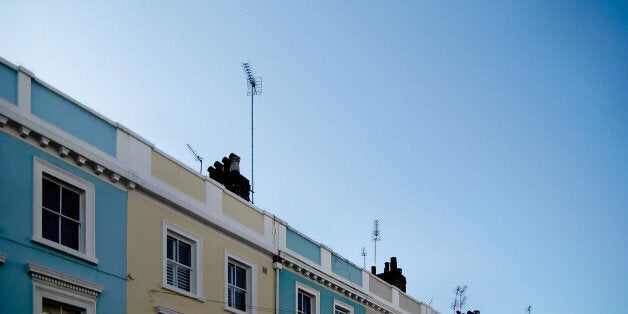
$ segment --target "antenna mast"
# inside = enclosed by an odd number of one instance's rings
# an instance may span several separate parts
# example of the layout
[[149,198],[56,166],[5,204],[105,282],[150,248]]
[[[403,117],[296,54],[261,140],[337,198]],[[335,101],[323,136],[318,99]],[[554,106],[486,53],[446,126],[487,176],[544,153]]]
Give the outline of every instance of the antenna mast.
[[363,258],[363,268],[366,269],[366,257],[367,253],[365,247],[362,247],[361,250],[361,255]]
[[262,77],[255,77],[253,74],[252,69],[249,63],[247,62],[241,64],[246,77],[248,90],[247,92],[247,96],[251,96],[251,203],[254,204],[254,118],[253,120],[254,114],[253,106],[254,102],[254,96],[262,93]]
[[465,286],[457,286],[455,292],[455,298],[453,303],[452,304],[452,308],[455,314],[463,310],[462,309],[462,308],[466,302],[467,298],[465,294],[467,288],[466,284]]
[[190,146],[192,145],[186,144],[187,147],[190,152],[195,156],[195,160],[199,161],[200,163],[200,168],[199,172],[202,176],[203,167],[202,165],[203,163],[203,157],[202,157],[196,153],[196,151]]
[[376,248],[377,246],[377,242],[381,240],[380,223],[378,219],[375,219],[373,223],[372,239],[374,243],[374,265],[377,266],[376,260],[377,252]]
[[530,306],[528,306],[526,310],[528,314],[531,314],[532,307]]

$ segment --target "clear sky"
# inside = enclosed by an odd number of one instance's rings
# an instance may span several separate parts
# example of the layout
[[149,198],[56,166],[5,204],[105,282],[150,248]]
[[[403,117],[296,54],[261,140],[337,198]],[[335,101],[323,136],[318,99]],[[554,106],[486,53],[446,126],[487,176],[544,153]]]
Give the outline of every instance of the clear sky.
[[242,172],[250,178],[250,104],[240,63],[250,61],[255,74],[263,77],[263,94],[255,98],[255,203],[362,267],[361,247],[367,247],[367,268],[373,265],[372,220],[381,220],[382,239],[378,244],[378,270],[390,256],[396,256],[408,281],[408,294],[448,314],[456,285],[469,285],[466,310],[480,309],[484,313],[523,313],[530,304],[533,313],[620,313],[628,310],[628,8],[625,2],[567,1],[105,1],[0,1],[0,56],[33,71],[35,75],[86,105],[134,131],[194,169],[199,167],[185,145],[191,144],[209,164],[233,152],[242,157]]

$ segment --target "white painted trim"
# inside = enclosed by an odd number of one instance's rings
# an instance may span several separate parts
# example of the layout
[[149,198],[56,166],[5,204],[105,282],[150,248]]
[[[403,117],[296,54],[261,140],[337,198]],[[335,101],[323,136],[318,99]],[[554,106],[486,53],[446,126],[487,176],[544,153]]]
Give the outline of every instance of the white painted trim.
[[348,314],[353,314],[354,312],[354,307],[347,304],[336,299],[334,299],[333,308],[333,312],[331,313],[335,313],[336,307],[339,307],[343,309],[348,311]]
[[364,269],[362,269],[362,287],[364,291],[369,291],[370,287],[370,275],[372,275],[370,272]]
[[19,71],[17,70],[23,66],[18,66],[5,59],[1,57],[0,58],[0,62],[16,71]]
[[69,276],[32,264],[27,264],[28,271],[31,275],[33,284],[33,313],[42,313],[43,299],[49,299],[73,306],[81,308],[85,311],[85,314],[96,314],[96,298],[103,290],[102,286],[88,282]]
[[332,255],[331,251],[326,248],[321,246],[320,249],[321,266],[322,270],[328,273],[333,273],[332,268],[332,263],[331,261]]
[[320,307],[320,292],[317,290],[313,288],[298,281],[296,281],[295,296],[295,313],[298,313],[298,298],[299,290],[303,291],[308,294],[312,295],[314,299],[312,303],[313,310],[312,308],[312,314],[317,314],[322,313]]
[[61,283],[65,288],[78,291],[91,296],[94,298],[103,291],[103,286],[69,276],[62,273],[39,266],[35,264],[29,263],[27,266],[27,270],[33,279],[34,280],[44,281],[53,284]]
[[31,110],[31,78],[28,72],[22,71],[25,68],[19,67],[18,76],[18,83],[17,81],[18,89],[17,100],[18,110],[26,113],[30,114]]
[[[229,250],[225,249],[224,268],[225,272],[224,281],[225,298],[224,303],[224,310],[234,313],[242,314],[243,313],[257,313],[257,263],[247,259]],[[240,265],[247,269],[247,311],[245,312],[236,309],[228,306],[228,265],[230,262]]]
[[[391,300],[392,305],[396,307],[399,307],[399,296],[400,290],[396,289],[392,289]],[[392,286],[395,288],[397,287]]]
[[[205,303],[205,299],[203,296],[203,284],[202,280],[203,276],[203,266],[202,259],[203,253],[202,249],[203,247],[202,238],[195,235],[171,223],[164,219],[162,227],[162,288],[170,290],[189,297],[194,298]],[[191,277],[191,283],[190,285],[193,291],[186,291],[177,287],[167,283],[167,237],[169,233],[171,233],[179,237],[183,238],[192,243],[192,260],[194,264],[192,267],[195,275]]]
[[[95,188],[92,183],[69,173],[37,157],[34,157],[33,190],[33,233],[31,239],[33,241],[60,251],[77,257],[95,264],[97,264],[95,241]],[[42,237],[42,211],[41,207],[42,197],[42,181],[43,173],[47,174],[82,190],[81,199],[81,224],[79,250],[75,250],[67,247],[59,243],[46,239]]]
[[156,306],[155,309],[158,314],[184,314],[182,313],[177,311],[161,306]]

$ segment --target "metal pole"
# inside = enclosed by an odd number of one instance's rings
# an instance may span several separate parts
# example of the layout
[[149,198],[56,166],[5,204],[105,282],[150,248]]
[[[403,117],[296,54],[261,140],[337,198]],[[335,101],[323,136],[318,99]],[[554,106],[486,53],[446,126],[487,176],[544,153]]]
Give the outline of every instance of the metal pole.
[[253,168],[253,96],[255,96],[255,88],[253,85],[251,88],[251,204],[255,204],[255,179],[252,177],[255,172]]

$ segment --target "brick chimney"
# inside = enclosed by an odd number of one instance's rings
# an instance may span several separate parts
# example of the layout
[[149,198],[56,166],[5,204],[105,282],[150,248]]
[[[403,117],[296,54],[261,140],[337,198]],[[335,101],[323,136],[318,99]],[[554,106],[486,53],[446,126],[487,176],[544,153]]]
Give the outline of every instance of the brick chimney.
[[246,200],[249,201],[250,184],[248,179],[241,175],[239,165],[240,161],[240,157],[232,153],[228,156],[230,158],[224,157],[221,162],[216,161],[213,166],[208,167],[209,177],[224,185],[226,189],[232,192]]
[[[376,275],[378,277],[388,283],[400,289],[401,291],[406,292],[406,278],[402,274],[402,269],[397,267],[397,257],[391,257],[390,262],[385,262],[384,272]],[[375,274],[377,269],[373,265],[372,269],[372,273]]]

